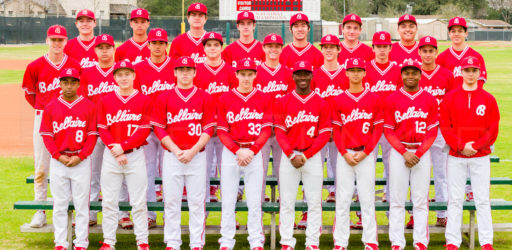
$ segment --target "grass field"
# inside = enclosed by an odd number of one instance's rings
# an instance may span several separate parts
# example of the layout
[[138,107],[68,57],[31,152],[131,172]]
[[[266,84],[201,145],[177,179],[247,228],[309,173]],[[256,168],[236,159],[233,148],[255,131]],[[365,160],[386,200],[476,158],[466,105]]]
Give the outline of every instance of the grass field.
[[[33,213],[32,211],[13,211],[12,204],[18,200],[33,200],[33,185],[25,183],[25,178],[33,173],[33,162],[31,157],[9,158],[0,158],[0,165],[3,173],[0,179],[0,224],[1,249],[51,249],[53,245],[53,234],[23,234],[19,232],[19,226],[29,221]],[[475,46],[474,48],[483,54],[486,61],[489,79],[485,86],[488,91],[495,95],[501,110],[500,134],[497,141],[495,154],[501,158],[501,163],[492,165],[491,176],[496,177],[507,177],[512,178],[512,150],[510,149],[512,136],[512,88],[509,83],[512,78],[512,47],[495,47],[490,43],[483,46]],[[45,47],[40,45],[25,47],[0,47],[0,59],[33,59],[45,53]],[[13,83],[20,83],[23,73],[15,70],[0,70],[0,84]],[[512,200],[512,190],[510,186],[491,186],[491,199],[499,199]],[[495,233],[495,249],[512,249],[512,233]],[[119,249],[135,249],[135,241],[133,236],[118,236],[118,242],[115,246]],[[500,211],[492,213],[494,222],[503,222],[512,223],[512,211]],[[444,235],[431,234],[430,249],[443,249],[445,242]],[[162,235],[150,236],[151,246],[160,249],[165,248]],[[321,235],[321,249],[332,249],[332,235]],[[217,241],[220,235],[207,235],[207,249],[218,249]],[[236,249],[249,249],[245,235],[237,236],[237,244]],[[334,212],[323,212],[323,225],[333,225]],[[100,246],[98,242],[102,239],[101,235],[90,235],[90,249],[96,249]],[[363,248],[358,234],[351,237],[351,248]],[[207,224],[220,224],[220,213],[211,213]],[[381,249],[390,249],[390,244],[387,235],[380,235]],[[380,226],[388,223],[385,213],[378,212],[377,219]],[[303,235],[298,237],[297,249],[301,249],[304,244],[305,239]],[[246,224],[246,213],[238,213],[239,222]],[[382,164],[377,165],[377,177],[382,177]],[[435,222],[435,212],[430,212],[430,224]],[[188,236],[183,236],[183,247],[188,246]],[[406,235],[409,247],[412,241],[412,235]],[[264,223],[268,225],[270,216],[265,214]],[[185,212],[182,221],[183,225],[187,223],[187,215]],[[158,216],[158,223],[161,224],[161,212]],[[466,212],[464,222],[468,223],[468,217]],[[51,214],[48,220],[51,224]],[[432,186],[431,193],[435,193]],[[328,195],[325,190],[324,196]],[[465,249],[464,245],[461,249]]]

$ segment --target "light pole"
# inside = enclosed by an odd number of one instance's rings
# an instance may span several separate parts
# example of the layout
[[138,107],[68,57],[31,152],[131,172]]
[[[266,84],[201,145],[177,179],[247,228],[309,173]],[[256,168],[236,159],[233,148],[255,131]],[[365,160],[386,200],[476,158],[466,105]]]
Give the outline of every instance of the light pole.
[[182,0],[182,15],[181,30],[181,34],[185,33],[185,29],[184,14],[184,0]]

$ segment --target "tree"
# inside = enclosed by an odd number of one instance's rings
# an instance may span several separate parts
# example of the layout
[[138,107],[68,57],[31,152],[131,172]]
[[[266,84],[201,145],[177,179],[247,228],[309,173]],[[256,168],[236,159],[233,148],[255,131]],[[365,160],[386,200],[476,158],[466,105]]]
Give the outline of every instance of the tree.
[[[153,15],[168,16],[182,16],[182,0],[138,0],[138,6],[145,8]],[[201,2],[207,6],[208,10],[208,17],[218,17],[219,11],[219,5],[218,1],[210,0],[202,0]],[[189,5],[198,1],[196,0],[184,0],[185,15],[186,15],[186,11]]]
[[505,22],[510,23],[512,22],[512,0],[489,0],[489,4],[492,9],[496,10],[500,13],[502,18]]

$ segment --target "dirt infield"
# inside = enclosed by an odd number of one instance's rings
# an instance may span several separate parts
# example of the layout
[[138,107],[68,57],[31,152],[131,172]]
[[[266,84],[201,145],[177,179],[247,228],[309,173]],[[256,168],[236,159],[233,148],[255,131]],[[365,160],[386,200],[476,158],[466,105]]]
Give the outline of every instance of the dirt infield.
[[5,70],[25,70],[27,65],[33,60],[14,60],[0,59],[0,69]]

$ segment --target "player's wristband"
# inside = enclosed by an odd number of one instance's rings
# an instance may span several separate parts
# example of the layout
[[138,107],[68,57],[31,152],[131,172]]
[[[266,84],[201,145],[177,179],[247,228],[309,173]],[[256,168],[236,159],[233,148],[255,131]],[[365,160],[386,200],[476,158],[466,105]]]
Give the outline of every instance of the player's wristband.
[[302,158],[303,156],[306,161],[309,159],[305,156],[305,154],[304,153],[300,154],[302,155]]
[[292,160],[295,156],[296,158],[296,155],[297,154],[293,153],[288,157],[290,159],[288,160]]

